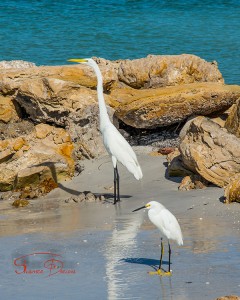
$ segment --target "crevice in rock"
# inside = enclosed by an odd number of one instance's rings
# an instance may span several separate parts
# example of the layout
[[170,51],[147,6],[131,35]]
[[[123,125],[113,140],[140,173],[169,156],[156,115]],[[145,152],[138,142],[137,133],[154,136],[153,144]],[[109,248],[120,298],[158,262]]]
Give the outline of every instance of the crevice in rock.
[[[168,126],[153,128],[155,129],[140,129],[134,128],[126,124],[118,119],[118,128],[121,133],[128,141],[132,146],[140,145],[141,146],[148,146],[146,145],[157,147],[177,147],[180,142],[179,133],[184,124],[184,122],[173,124]],[[115,116],[114,121],[115,127],[117,122]]]
[[13,99],[12,102],[15,107],[17,113],[20,119],[24,120],[28,120],[30,119],[30,115],[27,112],[25,108],[26,107],[21,106],[21,104],[15,99]]

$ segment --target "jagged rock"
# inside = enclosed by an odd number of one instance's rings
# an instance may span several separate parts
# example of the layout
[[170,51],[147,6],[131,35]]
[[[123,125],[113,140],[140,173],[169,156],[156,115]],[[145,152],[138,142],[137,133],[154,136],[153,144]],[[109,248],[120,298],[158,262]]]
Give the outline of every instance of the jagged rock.
[[180,190],[185,191],[195,189],[202,189],[207,187],[208,186],[208,182],[201,176],[196,174],[192,174],[194,175],[186,176],[184,177],[181,182],[178,188]]
[[225,128],[231,133],[235,135],[239,138],[240,138],[240,99],[238,99],[238,101],[234,104],[232,106],[230,110],[229,115],[227,119],[225,124]]
[[21,69],[33,67],[37,66],[33,63],[21,60],[14,60],[10,61],[0,61],[0,69],[10,69],[14,68],[17,69]]
[[165,126],[184,121],[190,116],[199,115],[208,115],[217,111],[229,108],[240,96],[240,86],[229,86],[216,83],[204,83],[195,83],[171,87],[142,90],[136,90],[129,88],[118,89],[111,92],[111,97],[121,102],[121,103],[114,114],[123,122],[135,128],[155,128],[161,126]]
[[[86,84],[85,79],[91,78],[93,86],[96,84],[96,78],[85,76],[82,68],[77,66],[66,66],[64,67],[33,67],[19,70],[17,69],[0,69],[0,91],[3,95],[12,94],[12,98],[19,106],[22,110],[23,114],[27,115],[33,122],[41,123],[48,123],[63,127],[67,129],[76,145],[76,156],[79,160],[83,156],[90,158],[102,153],[104,150],[98,128],[98,106],[96,92],[91,89],[84,86]],[[74,78],[78,78],[83,85],[74,82]],[[87,73],[90,73],[90,68],[85,69]],[[87,85],[91,87],[91,83]]]
[[197,117],[188,123],[185,136],[181,136],[180,151],[182,160],[185,166],[193,172],[199,174],[208,181],[222,187],[228,184],[231,177],[240,172],[240,139],[233,135],[227,132],[228,131],[209,119],[204,117]]
[[58,182],[70,178],[74,172],[74,161],[72,157],[73,144],[69,135],[64,129],[55,127],[45,124],[38,124],[30,134],[25,136],[0,141],[0,191],[15,190],[22,191],[22,198],[32,198],[48,192],[52,189],[56,187]]
[[230,177],[229,183],[225,188],[224,194],[225,198],[225,202],[228,203],[235,202],[239,202],[240,204],[240,173],[237,173],[236,175],[231,178]]
[[236,295],[230,295],[226,296],[219,297],[215,300],[240,300],[240,297]]
[[224,82],[222,76],[217,67],[217,63],[210,63],[194,55],[185,54],[181,55],[149,55],[145,58],[121,61],[119,68],[119,80],[132,87],[137,89],[142,88],[161,87],[184,84],[196,82]]
[[[74,169],[74,162],[72,156],[72,150],[76,161],[84,157],[92,158],[97,156],[105,151],[99,131],[99,121],[96,88],[96,77],[92,69],[85,65],[53,66],[36,67],[34,64],[21,61],[0,63],[0,106],[5,108],[1,109],[0,122],[0,137],[3,141],[0,145],[0,190],[7,190],[18,189],[22,191],[22,196],[31,198],[46,192],[49,185],[52,189],[60,179],[71,177]],[[164,56],[155,56],[151,55],[143,59],[111,61],[95,58],[99,64],[103,77],[103,82],[106,102],[109,107],[110,118],[114,117],[118,126],[118,119],[134,127],[141,128],[154,128],[180,122],[197,113],[206,114],[227,108],[240,96],[240,87],[223,85],[224,81],[215,63],[209,63],[194,55]],[[62,128],[52,129],[48,124]],[[69,132],[65,134],[64,128]],[[10,113],[8,108],[12,109]]]
[[[96,92],[92,89],[96,87],[96,77],[92,69],[84,65],[54,66],[37,67],[32,64],[27,65],[25,62],[17,63],[8,62],[8,68],[0,68],[0,94],[5,95],[11,95],[12,99],[19,105],[23,113],[35,122],[49,123],[66,128],[70,134],[76,146],[75,156],[79,159],[83,157],[92,158],[105,151],[102,142],[99,132],[98,117],[98,106]],[[223,78],[215,63],[209,63],[197,56],[184,54],[172,56],[156,56],[152,55],[138,60],[129,60],[109,61],[104,59],[96,58],[102,72],[106,103],[115,109],[125,104],[133,91],[137,93],[134,99],[145,97],[146,90],[139,90],[139,88],[162,87],[197,82],[207,82],[224,83]],[[152,112],[153,122],[144,122],[144,115],[136,116],[136,121],[132,123],[121,116],[120,110],[116,116],[132,126],[143,128],[150,128],[154,126],[163,126],[169,123],[177,122],[183,117],[169,117],[167,113],[165,119],[158,118],[157,123]],[[152,88],[147,98],[154,96],[156,101],[155,93],[158,91]],[[217,106],[209,108],[214,110]],[[194,88],[190,93],[195,93]],[[6,67],[6,61],[2,64]],[[112,116],[114,111],[110,110]]]

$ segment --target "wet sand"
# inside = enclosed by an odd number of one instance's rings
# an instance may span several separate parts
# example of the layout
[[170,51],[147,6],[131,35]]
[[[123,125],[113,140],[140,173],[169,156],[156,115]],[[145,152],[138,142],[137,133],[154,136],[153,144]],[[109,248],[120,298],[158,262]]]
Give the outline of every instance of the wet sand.
[[[222,203],[223,189],[212,186],[205,189],[182,192],[178,191],[179,178],[166,179],[165,157],[153,157],[148,154],[148,148],[138,148],[137,152],[144,176],[141,182],[136,181],[123,167],[119,166],[122,201],[117,205],[112,205],[112,188],[113,172],[110,158],[106,156],[94,161],[85,161],[85,170],[71,181],[63,182],[60,187],[43,198],[30,201],[30,205],[24,208],[11,208],[11,201],[0,202],[0,229],[1,237],[0,264],[1,268],[0,293],[2,299],[82,299],[203,299],[214,299],[220,296],[232,294],[240,294],[240,243],[240,205],[236,203],[226,205]],[[141,211],[132,213],[133,209],[151,200],[158,200],[177,216],[183,232],[185,246],[179,247],[172,243],[172,277],[149,276],[147,272],[159,264],[160,248],[160,236],[158,230],[148,221],[147,212]],[[66,199],[85,190],[101,194],[108,194],[109,200],[95,203],[65,203]],[[167,267],[168,255],[166,250],[164,258],[164,267]],[[34,270],[42,270],[42,273],[26,273]],[[22,255],[27,257],[18,260]],[[70,273],[60,273],[65,271]]]

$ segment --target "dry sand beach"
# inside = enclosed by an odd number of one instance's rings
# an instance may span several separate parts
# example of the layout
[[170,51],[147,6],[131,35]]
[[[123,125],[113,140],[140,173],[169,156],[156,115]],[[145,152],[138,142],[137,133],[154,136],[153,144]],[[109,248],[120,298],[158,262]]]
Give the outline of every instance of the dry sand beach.
[[[240,275],[239,245],[240,229],[240,207],[238,203],[227,205],[222,202],[223,189],[213,186],[200,190],[178,191],[179,178],[166,178],[166,157],[148,155],[152,150],[147,147],[138,147],[136,151],[143,170],[144,176],[141,182],[136,181],[133,176],[120,166],[120,173],[122,201],[116,205],[112,205],[112,164],[108,155],[95,160],[85,160],[85,170],[71,181],[61,183],[60,187],[54,190],[42,199],[30,201],[30,205],[24,208],[12,209],[11,202],[1,202],[1,213],[0,217],[1,239],[0,261],[2,277],[0,289],[2,299],[164,299],[196,299],[215,299],[220,296],[240,293]],[[160,236],[158,231],[149,221],[146,212],[140,211],[132,214],[133,209],[151,200],[160,201],[177,217],[182,229],[185,246],[179,247],[173,244],[172,266],[172,277],[149,276],[147,272],[159,264],[160,248]],[[86,190],[98,194],[108,194],[109,198],[105,201],[76,203],[72,201],[66,204],[65,200]],[[165,252],[163,267],[167,267],[167,252]]]

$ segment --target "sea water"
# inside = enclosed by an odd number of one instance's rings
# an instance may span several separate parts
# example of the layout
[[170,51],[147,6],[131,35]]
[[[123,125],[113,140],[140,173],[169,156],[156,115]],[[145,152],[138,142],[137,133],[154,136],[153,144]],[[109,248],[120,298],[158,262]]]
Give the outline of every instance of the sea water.
[[194,54],[208,61],[217,61],[219,68],[222,73],[227,84],[240,84],[240,70],[239,66],[240,56],[240,0],[217,0],[213,1],[181,0],[176,1],[170,0],[100,0],[96,1],[66,0],[53,1],[47,0],[1,0],[0,5],[0,60],[14,60],[19,59],[33,62],[39,65],[65,65],[68,58],[97,56],[112,60],[121,59],[131,59],[144,57],[149,54],[166,55],[173,55],[185,53]]

